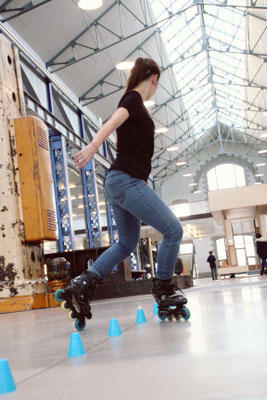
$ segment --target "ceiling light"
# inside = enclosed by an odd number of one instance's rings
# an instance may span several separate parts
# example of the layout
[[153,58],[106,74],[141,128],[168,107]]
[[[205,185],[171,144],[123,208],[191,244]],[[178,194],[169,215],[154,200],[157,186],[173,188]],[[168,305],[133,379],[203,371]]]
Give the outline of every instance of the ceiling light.
[[80,195],[79,194],[78,199],[81,199],[85,196],[81,195]]
[[155,105],[155,102],[150,100],[146,101],[145,100],[144,104],[146,108],[149,108]]
[[258,151],[258,154],[262,154],[267,153],[267,150],[262,150]]
[[198,184],[196,183],[190,183],[189,186],[196,186]]
[[74,184],[70,184],[69,187],[71,189],[75,188],[77,186]]
[[119,70],[128,71],[132,69],[134,65],[134,62],[130,61],[125,61],[118,63],[116,66],[117,69]]
[[76,213],[72,213],[72,217],[76,217],[78,215]]
[[196,194],[201,193],[201,191],[199,190],[197,190],[192,193]]
[[255,174],[255,177],[260,177],[264,176],[264,174]]
[[84,204],[83,206],[82,204],[78,206],[79,209],[84,208]]
[[264,133],[259,136],[264,138],[267,137],[267,133]]
[[259,167],[264,166],[267,164],[265,163],[260,163],[255,165],[257,166],[255,167]]
[[168,128],[164,127],[160,128],[157,128],[155,131],[155,133],[164,133],[168,132]]
[[191,173],[187,173],[187,174],[182,175],[185,177],[191,177],[193,175]]
[[178,166],[182,166],[188,164],[184,161],[180,161],[182,162],[177,162],[176,165]]
[[103,1],[101,0],[79,0],[78,3],[78,5],[81,9],[86,10],[94,10],[101,7],[103,5]]
[[169,147],[165,150],[172,152],[170,151],[174,151],[178,150],[179,147],[177,146],[170,146],[172,147]]
[[255,182],[254,185],[258,185],[263,183],[262,182]]

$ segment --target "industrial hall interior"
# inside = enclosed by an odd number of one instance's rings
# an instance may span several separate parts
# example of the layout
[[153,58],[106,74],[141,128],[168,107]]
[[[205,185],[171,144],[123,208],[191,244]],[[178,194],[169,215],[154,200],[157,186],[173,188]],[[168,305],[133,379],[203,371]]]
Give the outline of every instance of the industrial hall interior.
[[267,347],[267,0],[0,0],[0,370],[0,399],[19,400],[34,399],[147,400],[267,400],[266,362]]

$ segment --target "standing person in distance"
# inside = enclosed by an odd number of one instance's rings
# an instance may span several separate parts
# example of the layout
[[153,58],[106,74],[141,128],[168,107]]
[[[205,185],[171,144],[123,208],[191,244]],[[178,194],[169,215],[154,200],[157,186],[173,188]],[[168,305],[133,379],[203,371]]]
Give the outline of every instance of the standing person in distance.
[[264,272],[267,267],[267,260],[266,262],[267,256],[267,243],[265,238],[259,233],[257,233],[256,236],[256,248],[258,256],[261,258],[262,263],[262,267],[260,273],[261,276],[263,276]]
[[157,276],[153,280],[153,294],[159,304],[183,307],[187,302],[186,298],[176,292],[177,288],[172,281],[173,272],[183,233],[181,223],[166,204],[161,199],[146,183],[151,171],[151,161],[154,150],[154,124],[147,110],[144,105],[144,101],[151,99],[157,89],[161,71],[158,66],[152,59],[144,58],[137,58],[128,81],[126,91],[120,101],[117,109],[111,117],[100,129],[92,141],[76,155],[74,161],[77,168],[81,169],[93,158],[97,150],[113,131],[117,130],[117,156],[110,169],[105,181],[105,194],[113,209],[116,224],[119,234],[119,242],[108,249],[82,274],[70,282],[66,288],[66,292],[70,293],[76,300],[86,317],[91,319],[90,302],[95,288],[105,277],[109,270],[130,255],[137,245],[140,237],[140,222],[142,221],[158,230],[164,236],[158,255],[157,264],[158,262]]
[[217,280],[218,279],[217,276],[216,262],[216,258],[214,256],[212,251],[209,251],[209,258],[208,256],[207,261],[210,265],[211,271],[211,276],[213,280]]

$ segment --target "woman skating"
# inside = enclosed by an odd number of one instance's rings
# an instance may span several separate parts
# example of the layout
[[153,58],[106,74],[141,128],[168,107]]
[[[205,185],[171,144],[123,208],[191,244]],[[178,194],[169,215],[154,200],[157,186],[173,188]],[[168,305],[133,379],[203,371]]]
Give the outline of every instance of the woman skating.
[[105,194],[113,209],[116,224],[119,234],[119,242],[108,249],[97,259],[89,269],[69,283],[65,290],[69,296],[73,296],[81,311],[87,318],[91,318],[91,312],[90,301],[93,296],[95,287],[104,279],[109,270],[130,255],[136,248],[140,235],[140,222],[142,221],[158,230],[163,236],[158,255],[157,277],[153,279],[153,287],[152,292],[159,305],[159,315],[163,317],[164,307],[175,306],[181,307],[188,302],[183,296],[175,293],[176,286],[172,282],[173,273],[183,233],[182,226],[177,218],[170,209],[152,189],[146,183],[151,171],[151,161],[154,150],[154,124],[144,105],[144,101],[148,100],[153,96],[157,89],[160,76],[160,70],[158,66],[153,60],[145,58],[137,58],[128,81],[126,91],[120,101],[117,109],[110,119],[102,126],[91,143],[81,150],[75,157],[75,166],[81,170],[94,156],[97,150],[112,132],[117,130],[117,156],[108,173],[105,183]]

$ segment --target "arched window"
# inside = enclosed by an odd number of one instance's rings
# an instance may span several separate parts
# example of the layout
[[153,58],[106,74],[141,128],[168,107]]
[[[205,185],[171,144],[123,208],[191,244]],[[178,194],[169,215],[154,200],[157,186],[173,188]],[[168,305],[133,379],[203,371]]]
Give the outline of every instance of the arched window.
[[234,164],[220,164],[207,172],[207,176],[209,191],[221,189],[232,188],[237,187],[246,186],[246,184],[244,168],[238,165]]

